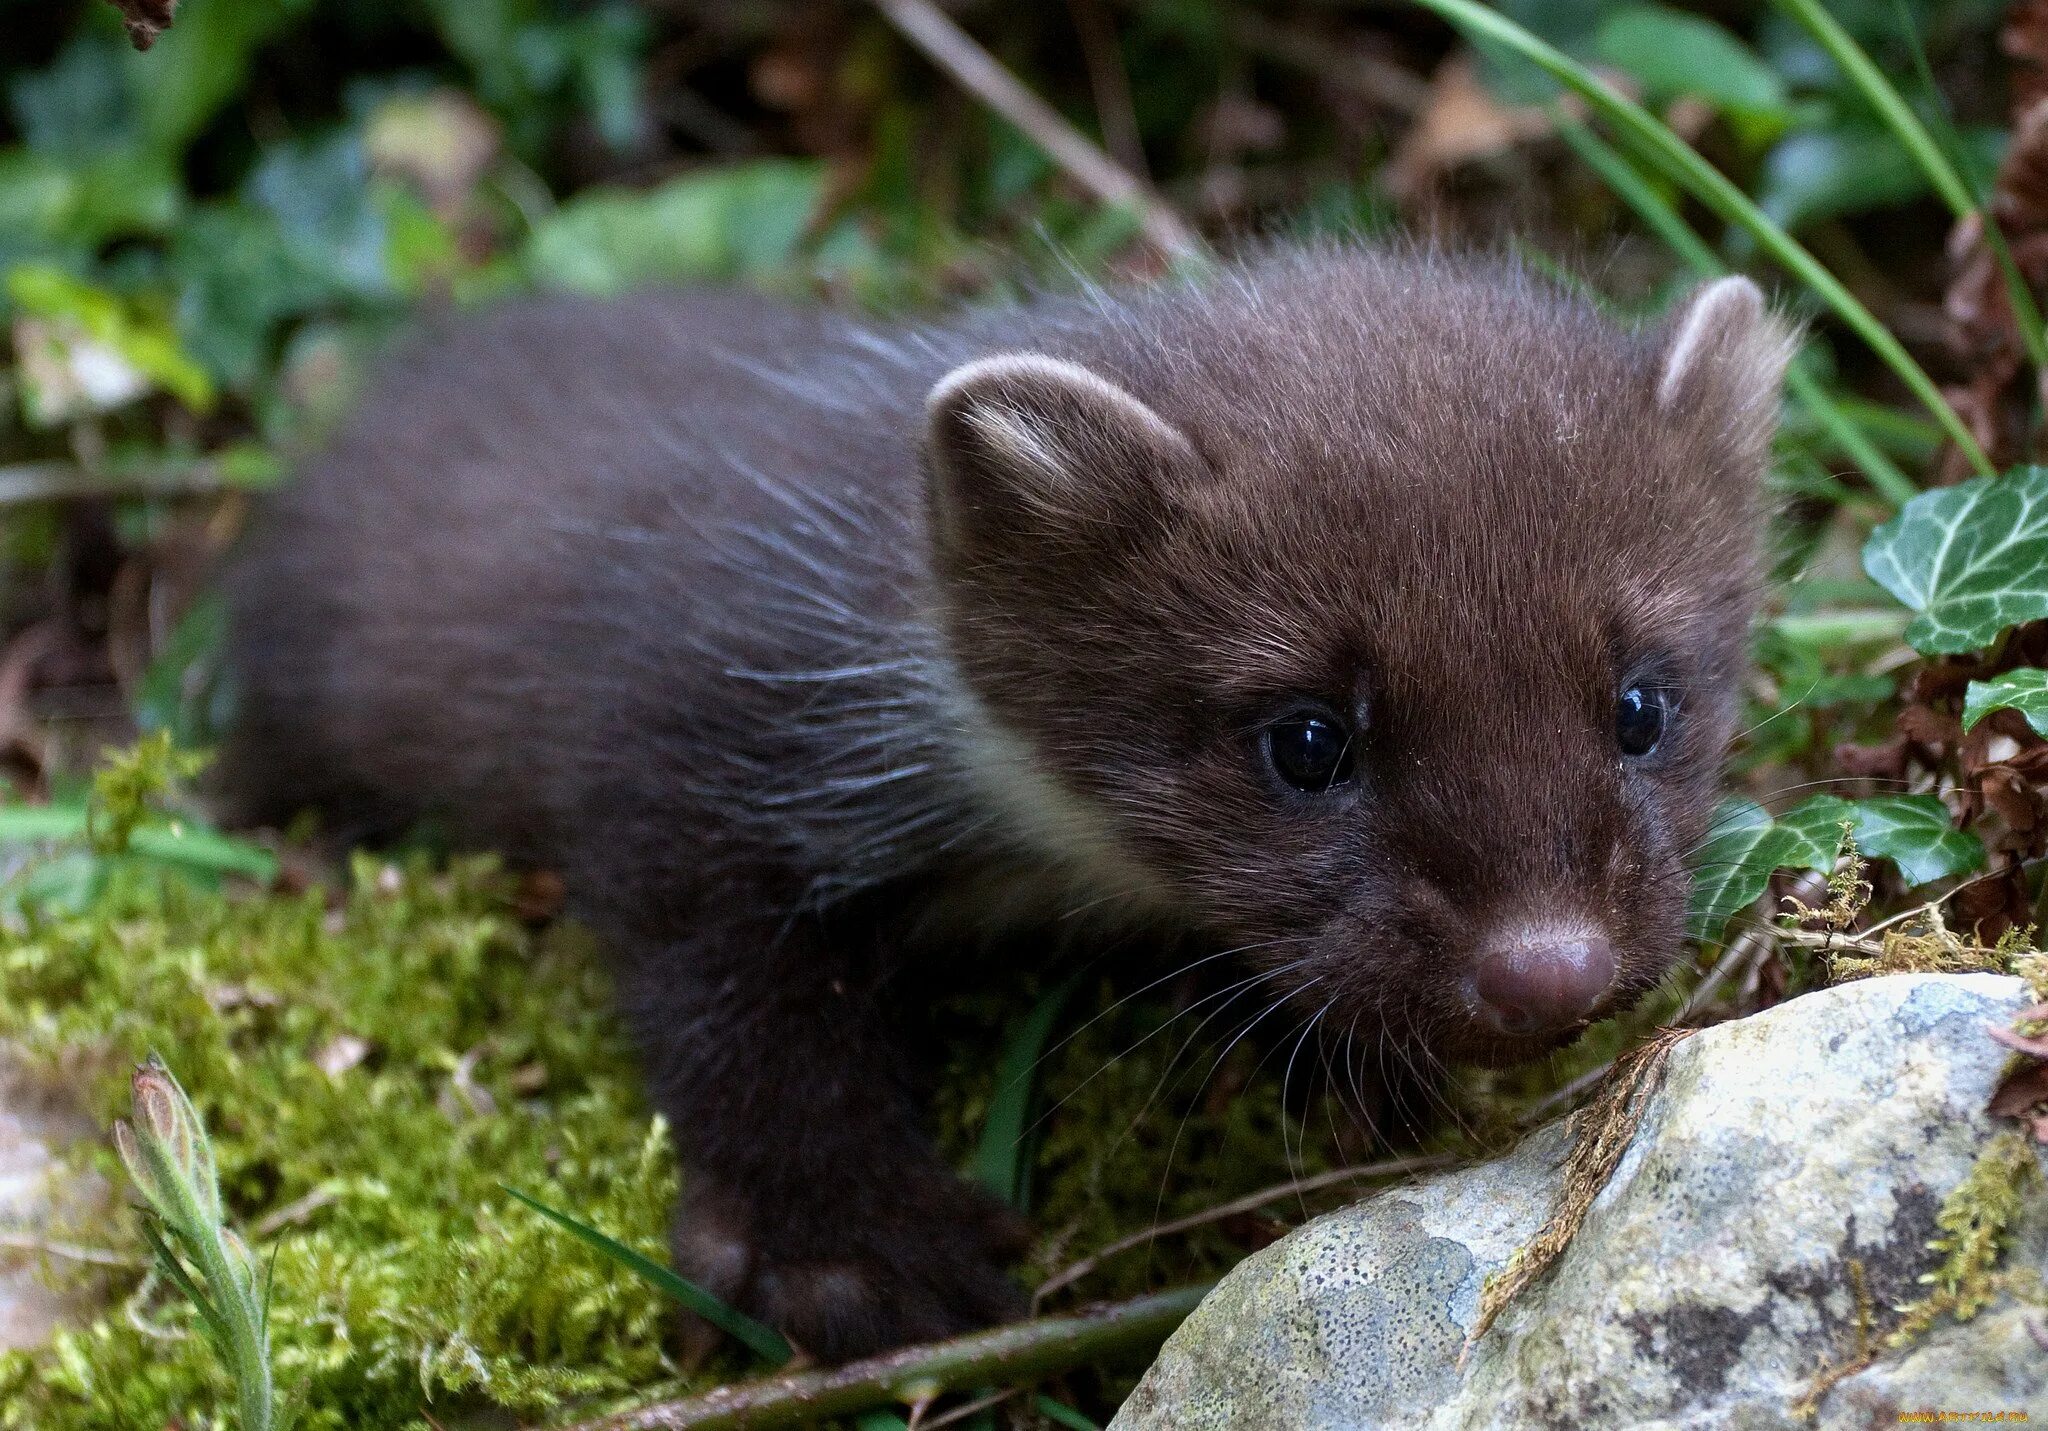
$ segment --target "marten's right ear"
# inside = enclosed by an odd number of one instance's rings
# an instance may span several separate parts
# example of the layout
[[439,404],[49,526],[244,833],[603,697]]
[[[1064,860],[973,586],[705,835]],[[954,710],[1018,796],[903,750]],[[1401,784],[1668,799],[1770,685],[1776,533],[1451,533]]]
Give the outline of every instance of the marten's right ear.
[[936,383],[927,400],[927,453],[931,471],[931,507],[936,539],[944,549],[981,548],[1013,538],[1084,538],[1092,527],[1130,528],[1141,513],[1158,509],[1169,479],[1197,468],[1200,460],[1189,438],[1135,396],[1082,365],[1038,354],[1022,353],[989,357],[965,364]]
[[1798,342],[1792,329],[1771,313],[1759,288],[1747,277],[1727,276],[1700,286],[1671,318],[1664,344],[1656,392],[1657,405],[1666,412],[1682,411],[1702,403],[1718,404],[1732,424],[1764,432],[1775,416],[1781,379]]

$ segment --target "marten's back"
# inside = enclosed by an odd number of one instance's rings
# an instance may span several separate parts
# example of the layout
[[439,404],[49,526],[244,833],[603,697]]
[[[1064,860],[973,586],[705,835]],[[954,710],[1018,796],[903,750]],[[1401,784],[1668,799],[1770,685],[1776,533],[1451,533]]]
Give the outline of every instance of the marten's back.
[[917,513],[917,406],[941,361],[874,344],[844,321],[742,294],[655,294],[615,303],[546,298],[435,324],[386,364],[355,416],[266,508],[227,581],[239,716],[222,768],[222,789],[234,818],[276,822],[318,806],[340,836],[390,833],[424,816],[446,818],[460,837],[557,859],[556,832],[601,818],[626,833],[634,790],[691,782],[723,725],[783,717],[776,688],[727,674],[756,667],[806,669],[833,658],[835,606],[884,624],[913,598]]

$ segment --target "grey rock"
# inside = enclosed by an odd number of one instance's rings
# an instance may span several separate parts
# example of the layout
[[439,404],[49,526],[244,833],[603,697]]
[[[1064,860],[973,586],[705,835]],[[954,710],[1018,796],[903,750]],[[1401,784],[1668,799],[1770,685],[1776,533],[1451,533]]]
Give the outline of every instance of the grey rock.
[[[2048,1328],[2048,1314],[2008,1302],[1963,1325],[1949,1325],[1833,1387],[1810,1422],[1791,1411],[1820,1368],[1846,1358],[1856,1339],[1851,1260],[1860,1262],[1878,1313],[1921,1296],[1936,1211],[1996,1131],[1983,1109],[2009,1055],[1982,1032],[1986,1021],[2006,1022],[2031,999],[2018,979],[1977,975],[1878,977],[1815,993],[1681,1042],[1616,1173],[1549,1274],[1523,1291],[1459,1366],[1484,1282],[1547,1221],[1568,1142],[1561,1125],[1541,1129],[1501,1160],[1416,1182],[1315,1220],[1237,1267],[1172,1338],[1114,1421],[1112,1431],[1391,1426],[1441,1428],[1866,1428],[1915,1410],[2048,1412],[2048,1357],[2028,1327]],[[2032,1195],[2011,1261],[2048,1268],[2048,1197]]]
[[92,1304],[61,1238],[66,1227],[83,1221],[102,1206],[109,1191],[96,1179],[60,1179],[57,1155],[67,1145],[96,1131],[58,1090],[39,1083],[24,1072],[5,1045],[0,1045],[0,1350],[31,1348],[45,1343],[58,1326],[76,1318]]

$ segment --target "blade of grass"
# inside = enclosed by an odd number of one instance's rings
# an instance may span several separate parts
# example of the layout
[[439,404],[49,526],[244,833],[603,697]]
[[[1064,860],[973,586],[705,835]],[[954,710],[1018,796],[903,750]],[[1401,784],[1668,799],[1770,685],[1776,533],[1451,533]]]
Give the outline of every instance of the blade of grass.
[[[2048,333],[2037,301],[2008,244],[1984,185],[1962,165],[1957,166],[1979,210],[1982,235],[1999,267],[2021,337],[2037,372],[2048,372]],[[1938,139],[1952,156],[1964,154],[1964,146],[1934,74],[1910,11],[1901,0],[1894,0],[1901,32],[1909,43],[1919,81],[1929,100],[1939,127]]]
[[778,1332],[733,1308],[707,1290],[601,1232],[512,1187],[500,1184],[502,1191],[549,1219],[739,1342],[771,1365],[780,1366],[791,1360],[792,1348]]
[[[134,830],[129,841],[130,853],[215,874],[236,874],[267,884],[277,876],[277,859],[261,847],[220,834],[199,824],[182,821],[143,825]],[[15,841],[83,841],[88,837],[89,819],[85,805],[0,805],[0,843]]]
[[1924,172],[1937,193],[1959,218],[1975,210],[1977,204],[1968,184],[1933,139],[1909,105],[1852,36],[1815,0],[1775,0],[1776,4],[1809,32],[1874,108],[1881,119]]
[[1024,1158],[1030,1109],[1036,1087],[1036,1072],[1054,1022],[1076,986],[1071,978],[1046,993],[1010,1027],[999,1059],[994,1089],[975,1160],[976,1178],[998,1197],[1021,1209],[1028,1205],[1029,1171]]
[[[1586,125],[1553,104],[1550,114],[1565,142],[1671,251],[1704,277],[1718,277],[1729,270],[1709,246],[1634,166]],[[1918,486],[1856,426],[1801,363],[1797,361],[1787,371],[1786,384],[1792,395],[1865,474],[1873,488],[1897,506],[1917,495]]]
[[1659,168],[1725,220],[1747,231],[1765,251],[1809,288],[1886,363],[1942,427],[1976,472],[1994,476],[1993,465],[1927,374],[1898,341],[1824,265],[1761,210],[1743,191],[1659,120],[1612,89],[1591,72],[1509,18],[1473,0],[1415,0],[1472,37],[1500,43],[1542,69],[1582,99],[1648,156]]
[[1073,1431],[1101,1431],[1100,1427],[1079,1412],[1047,1396],[1041,1394],[1035,1397],[1035,1408],[1046,1418]]
[[[1920,167],[1939,196],[1958,219],[1976,217],[2000,267],[2030,360],[2037,370],[2048,370],[2048,338],[2044,338],[2041,314],[1999,230],[1978,193],[1900,93],[1860,45],[1817,0],[1776,0],[1823,48],[1877,112],[1881,120]],[[1938,98],[1910,12],[1903,4],[1896,6],[1901,32],[1911,45],[1926,88]]]

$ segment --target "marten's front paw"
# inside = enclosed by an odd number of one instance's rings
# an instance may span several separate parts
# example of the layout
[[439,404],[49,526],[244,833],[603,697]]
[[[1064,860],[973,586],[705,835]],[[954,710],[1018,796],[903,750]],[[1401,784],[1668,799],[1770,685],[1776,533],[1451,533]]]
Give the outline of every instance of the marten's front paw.
[[[886,1188],[822,1182],[799,1201],[743,1197],[738,1189],[687,1172],[673,1239],[677,1270],[746,1313],[776,1327],[799,1349],[821,1360],[835,1362],[983,1327],[1022,1315],[1026,1299],[1004,1269],[1029,1243],[1029,1227],[1019,1215],[945,1169],[925,1162],[901,1168],[899,1184]],[[700,1326],[690,1331],[691,1350],[701,1350],[715,1334]]]

